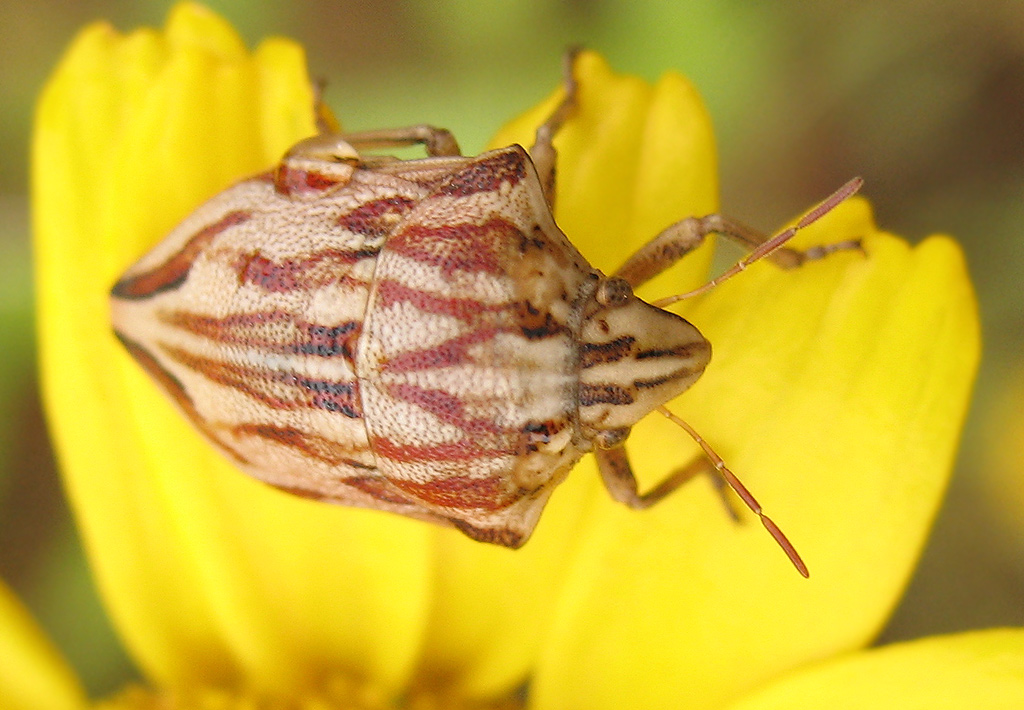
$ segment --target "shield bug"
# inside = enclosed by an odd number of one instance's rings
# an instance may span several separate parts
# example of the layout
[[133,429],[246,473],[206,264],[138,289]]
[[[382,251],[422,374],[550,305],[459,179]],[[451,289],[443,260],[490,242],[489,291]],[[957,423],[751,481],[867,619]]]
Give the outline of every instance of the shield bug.
[[[697,294],[766,256],[785,268],[857,245],[853,241],[799,252],[782,245],[857,189],[860,180],[851,181],[791,228],[769,238],[719,215],[684,219],[653,238],[610,277],[593,268],[555,224],[552,213],[556,153],[551,140],[576,107],[572,53],[566,60],[565,98],[537,133],[530,152],[517,145],[466,158],[449,132],[427,126],[342,135],[324,134],[300,142],[285,155],[276,170],[242,181],[204,204],[124,274],[111,291],[112,321],[116,336],[201,432],[247,473],[280,489],[319,500],[390,511],[454,527],[477,540],[518,548],[529,538],[551,493],[583,455],[593,451],[612,498],[637,509],[653,505],[698,472],[714,467],[756,513],[803,574],[807,571],[793,547],[707,443],[663,405],[695,383],[710,359],[710,345],[692,324],[663,308],[679,297],[648,304],[632,292],[717,232],[751,249],[747,256]],[[632,425],[655,409],[672,419],[702,446],[707,456],[640,494],[623,446]],[[423,143],[427,158],[404,160],[363,152]]]

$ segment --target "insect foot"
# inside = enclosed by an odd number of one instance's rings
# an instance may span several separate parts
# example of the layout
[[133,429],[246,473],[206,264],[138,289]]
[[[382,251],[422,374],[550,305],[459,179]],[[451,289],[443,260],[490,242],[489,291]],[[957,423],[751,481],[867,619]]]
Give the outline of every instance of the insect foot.
[[[655,237],[610,277],[593,268],[553,220],[555,149],[551,141],[577,108],[571,55],[566,64],[565,98],[539,130],[530,154],[518,144],[466,158],[449,132],[428,126],[345,135],[320,135],[297,144],[274,171],[238,183],[200,207],[124,274],[111,291],[112,325],[118,338],[196,427],[244,471],[273,486],[308,498],[393,512],[457,528],[475,539],[516,548],[528,540],[551,493],[583,455],[594,451],[611,496],[635,508],[650,506],[683,483],[698,467],[691,467],[640,495],[622,445],[634,423],[665,404],[696,382],[711,358],[711,345],[692,324],[635,296],[633,290],[699,245],[711,232],[720,232],[753,250],[726,277],[765,256],[786,267],[823,254],[787,249],[784,242],[858,189],[858,180],[848,184],[790,230],[768,238],[717,215],[678,222]],[[711,463],[759,516],[796,565],[807,573],[794,549],[711,448],[683,422],[682,427],[702,445]],[[370,153],[369,149],[424,144],[428,157],[406,161]]]

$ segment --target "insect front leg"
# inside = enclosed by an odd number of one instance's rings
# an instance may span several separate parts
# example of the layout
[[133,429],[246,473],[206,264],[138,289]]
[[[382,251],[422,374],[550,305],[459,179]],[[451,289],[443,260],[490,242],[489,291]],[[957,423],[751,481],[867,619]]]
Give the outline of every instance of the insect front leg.
[[625,448],[620,447],[612,449],[597,449],[595,453],[603,483],[613,499],[633,509],[641,510],[651,507],[692,479],[706,474],[718,493],[729,517],[736,522],[740,521],[739,514],[727,494],[728,485],[724,479],[717,474],[715,467],[709,459],[702,455],[697,456],[692,461],[668,475],[648,492],[641,495]]
[[576,108],[578,87],[574,74],[574,65],[581,48],[570,48],[563,57],[563,81],[565,96],[552,113],[536,130],[535,140],[529,151],[532,160],[537,171],[547,204],[553,211],[555,195],[555,170],[557,158],[557,152],[553,145],[553,138]]
[[[626,451],[622,446],[611,449],[596,449],[595,453],[603,483],[614,500],[634,509],[645,509],[654,505],[696,476],[715,473],[714,466],[703,456],[696,458],[688,464],[670,474],[646,493],[641,494]],[[718,476],[712,476],[716,483],[721,480]]]
[[838,251],[861,249],[860,241],[855,239],[798,250],[783,245],[800,230],[816,221],[858,190],[863,181],[855,177],[805,215],[797,224],[775,235],[767,235],[720,214],[687,218],[669,226],[630,257],[614,274],[636,287],[656,276],[687,254],[700,246],[709,234],[719,234],[750,250],[749,254],[720,276],[694,291],[654,303],[661,308],[678,300],[704,292],[739,272],[760,258],[768,258],[781,268],[794,268],[810,260],[816,260]]

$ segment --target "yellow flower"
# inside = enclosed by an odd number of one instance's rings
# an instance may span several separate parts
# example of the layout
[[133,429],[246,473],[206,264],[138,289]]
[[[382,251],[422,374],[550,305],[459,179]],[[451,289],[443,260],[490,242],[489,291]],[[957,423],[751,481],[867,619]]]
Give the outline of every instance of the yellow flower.
[[728,710],[783,710],[827,708],[831,710],[872,710],[880,708],[918,708],[930,710],[963,710],[969,708],[992,710],[1018,710],[1024,706],[1024,629],[997,629],[936,637],[875,649],[838,658],[792,674],[731,706]]
[[[809,582],[798,577],[759,525],[728,519],[709,480],[696,481],[650,511],[636,513],[610,502],[589,460],[556,493],[532,541],[517,552],[471,542],[457,532],[379,512],[335,507],[290,497],[239,474],[190,428],[114,340],[108,324],[107,291],[120,272],[205,199],[236,179],[267,169],[295,141],[313,132],[312,97],[300,48],[284,40],[267,40],[251,56],[225,22],[191,3],[175,7],[165,31],[118,36],[104,24],[83,30],[47,86],[38,108],[33,179],[40,343],[46,405],[73,509],[106,607],[151,690],[131,690],[103,707],[132,707],[164,692],[180,698],[261,698],[287,706],[432,697],[449,704],[490,699],[512,702],[525,681],[531,708],[720,707],[792,669],[866,644],[884,622],[908,579],[944,489],[979,353],[974,299],[956,243],[936,236],[913,248],[874,227],[866,201],[853,199],[800,235],[802,245],[862,237],[867,254],[843,253],[786,273],[765,262],[680,309],[714,343],[715,357],[705,376],[672,406],[725,456],[795,543],[813,571]],[[685,216],[717,211],[716,165],[710,122],[691,85],[674,73],[652,85],[612,73],[598,56],[586,53],[579,64],[580,108],[559,137],[558,222],[595,265],[608,271],[664,226]],[[628,448],[645,487],[698,453],[682,431],[654,418],[638,428]],[[710,255],[704,248],[642,291],[649,296],[682,292],[704,279]],[[554,96],[500,133],[495,144],[530,143],[532,130],[558,99]]]
[[67,665],[31,619],[25,610],[4,585],[0,584],[0,666],[0,698],[3,702],[3,707],[12,710],[74,710],[85,706],[83,692]]

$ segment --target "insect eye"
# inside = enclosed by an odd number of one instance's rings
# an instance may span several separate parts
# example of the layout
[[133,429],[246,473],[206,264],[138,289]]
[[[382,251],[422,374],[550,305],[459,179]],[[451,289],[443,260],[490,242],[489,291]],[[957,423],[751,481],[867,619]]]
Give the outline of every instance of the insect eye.
[[619,447],[628,439],[631,430],[628,426],[623,428],[603,430],[597,433],[593,440],[595,446],[601,449],[610,449]]
[[612,277],[606,279],[599,284],[595,296],[596,300],[600,305],[613,307],[624,305],[632,295],[632,289],[628,282],[621,278],[617,277]]

